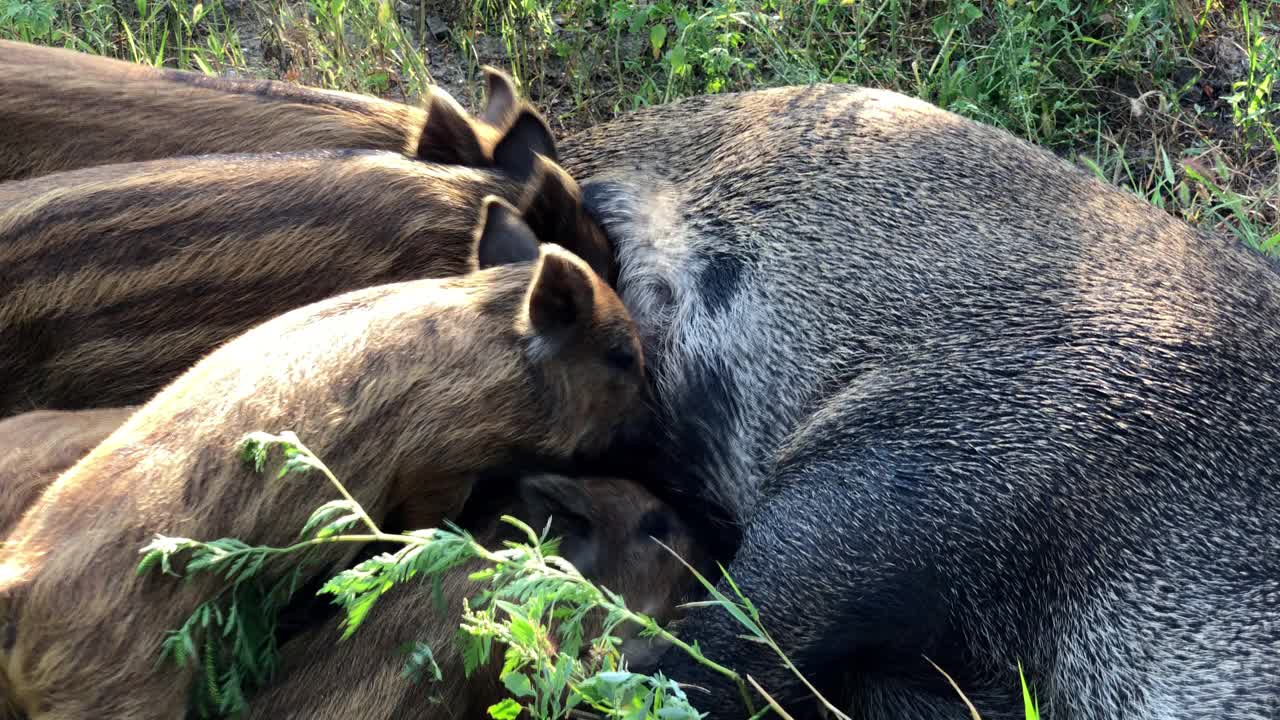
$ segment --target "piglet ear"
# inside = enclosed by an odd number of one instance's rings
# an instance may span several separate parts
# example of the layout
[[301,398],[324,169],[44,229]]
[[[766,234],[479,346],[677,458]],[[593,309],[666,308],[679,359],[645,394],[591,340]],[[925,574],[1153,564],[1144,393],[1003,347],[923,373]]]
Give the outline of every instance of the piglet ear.
[[594,536],[591,505],[583,480],[559,475],[536,475],[523,477],[520,481],[520,496],[525,506],[520,518],[540,533],[550,519],[551,527],[550,536],[563,538],[560,550],[561,556],[567,559],[581,572],[588,575],[596,572],[597,542]]
[[547,516],[569,515],[588,522],[591,517],[591,508],[585,485],[581,479],[553,474],[526,475],[520,479],[520,495],[523,502],[532,510],[530,517],[540,516],[544,523]]
[[515,208],[505,201],[495,196],[486,196],[482,203],[475,247],[477,269],[482,270],[501,265],[536,261],[539,256],[539,241]]
[[610,283],[615,279],[616,271],[612,248],[602,230],[587,216],[583,207],[581,191],[575,180],[557,164],[545,157],[537,157],[535,164],[535,177],[530,183],[521,202],[524,219],[541,241],[560,245],[584,260],[602,278]]
[[511,77],[502,71],[494,67],[486,65],[481,67],[486,79],[486,104],[482,116],[483,121],[492,126],[500,128],[507,125],[515,114],[518,98],[514,83]]
[[533,281],[533,285],[528,297],[528,314],[530,326],[534,333],[549,339],[560,338],[589,323],[593,315],[595,287],[592,271],[583,263],[562,250],[544,253]]
[[493,165],[519,182],[525,182],[533,176],[537,166],[537,156],[541,155],[555,161],[558,157],[553,136],[544,119],[533,110],[526,107],[519,114],[496,145],[493,152]]
[[420,138],[417,150],[417,157],[426,162],[463,165],[473,167],[484,167],[490,163],[484,152],[473,120],[457,101],[441,88],[431,87],[426,123]]

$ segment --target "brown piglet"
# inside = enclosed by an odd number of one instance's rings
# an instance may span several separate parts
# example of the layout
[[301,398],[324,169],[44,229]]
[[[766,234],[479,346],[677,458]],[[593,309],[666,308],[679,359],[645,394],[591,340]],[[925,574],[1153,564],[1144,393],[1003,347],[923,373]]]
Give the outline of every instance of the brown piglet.
[[67,410],[140,404],[212,349],[254,325],[280,313],[353,289],[408,280],[456,275],[472,269],[472,232],[482,199],[492,193],[519,206],[536,234],[581,255],[607,276],[607,242],[584,213],[577,183],[538,150],[551,138],[536,126],[517,120],[503,140],[505,164],[493,170],[419,163],[394,153],[375,151],[323,151],[262,155],[219,155],[90,168],[24,182],[0,183],[0,348],[0,417],[38,408]]
[[[34,720],[74,718],[181,718],[191,670],[156,665],[162,639],[220,587],[220,580],[203,575],[183,583],[157,572],[137,575],[138,550],[158,534],[206,539],[237,537],[248,543],[274,545],[291,542],[314,509],[336,494],[323,476],[276,478],[284,458],[273,457],[262,475],[242,461],[237,446],[249,432],[293,430],[328,465],[378,522],[394,514],[408,527],[433,527],[461,507],[470,492],[470,477],[500,468],[597,456],[645,412],[645,377],[636,330],[617,296],[581,259],[552,244],[541,245],[513,207],[494,196],[485,200],[475,250],[476,272],[457,277],[392,284],[354,291],[280,315],[222,346],[169,385],[46,490],[13,530],[0,567],[0,671],[17,705]],[[358,545],[317,547],[310,573],[351,562]]]
[[32,411],[0,420],[0,542],[23,512],[34,503],[39,494],[63,472],[71,467],[122,424],[136,408],[127,407],[76,411]]
[[367,96],[272,81],[213,77],[194,72],[158,68],[62,49],[0,40],[0,181],[15,180],[91,166],[205,154],[280,152],[326,149],[364,149],[396,152],[425,161],[489,167],[500,135],[520,113],[532,110],[518,97],[510,76],[486,66],[487,104],[479,122],[469,122],[458,103],[439,87],[430,88],[425,109]]
[[[312,718],[319,720],[358,717],[370,720],[402,718],[486,718],[486,709],[507,695],[498,677],[502,658],[493,657],[467,678],[457,639],[464,598],[475,596],[483,587],[467,577],[484,565],[476,561],[447,572],[439,580],[445,606],[438,607],[432,582],[399,585],[382,598],[356,633],[340,643],[336,620],[314,628],[283,645],[283,669],[278,681],[250,701],[247,718]],[[471,530],[477,541],[489,548],[514,537],[511,526],[498,520],[501,514],[513,515],[540,531],[550,519],[552,537],[562,537],[559,553],[575,565],[585,577],[623,596],[630,607],[664,623],[674,618],[678,601],[696,582],[689,571],[653,539],[660,540],[691,565],[705,569],[707,558],[675,511],[635,482],[616,478],[573,478],[556,475],[532,475],[521,479],[518,493],[508,493],[478,516]],[[426,642],[443,676],[441,681],[405,679],[403,646],[416,642]],[[644,643],[636,638],[623,644],[624,658],[633,646],[645,653]],[[588,616],[587,632],[599,631],[600,616]],[[622,625],[614,633],[624,636],[635,629]]]

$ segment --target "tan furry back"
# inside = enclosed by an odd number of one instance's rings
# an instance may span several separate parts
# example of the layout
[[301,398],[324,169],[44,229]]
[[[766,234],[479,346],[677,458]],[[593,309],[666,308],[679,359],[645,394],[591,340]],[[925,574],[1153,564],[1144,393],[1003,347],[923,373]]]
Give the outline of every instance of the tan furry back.
[[76,52],[0,40],[0,182],[93,165],[208,153],[285,151],[332,148],[367,148],[414,154],[427,116],[425,110],[375,98],[275,82],[213,78],[198,73],[159,69]]
[[77,462],[125,421],[134,412],[134,407],[79,411],[35,411],[0,420],[0,543],[17,522],[20,516],[59,475]]
[[515,199],[522,189],[499,172],[419,162],[387,152],[322,151],[306,153],[171,159],[79,170],[0,186],[0,348],[0,416],[36,408],[77,409],[138,404],[222,342],[275,314],[355,288],[411,279],[455,275],[469,270],[476,214],[487,193]]

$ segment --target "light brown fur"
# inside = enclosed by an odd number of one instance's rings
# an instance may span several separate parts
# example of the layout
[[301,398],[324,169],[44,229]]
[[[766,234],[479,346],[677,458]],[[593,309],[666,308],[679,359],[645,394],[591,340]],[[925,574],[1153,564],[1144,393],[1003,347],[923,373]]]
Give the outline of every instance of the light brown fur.
[[33,504],[40,493],[62,473],[71,467],[124,422],[136,408],[127,407],[80,411],[35,411],[0,420],[0,544],[23,512]]
[[[498,678],[499,663],[491,662],[467,679],[455,640],[463,600],[480,589],[467,577],[482,565],[473,563],[445,574],[440,580],[445,609],[436,608],[430,585],[403,585],[384,597],[363,629],[352,640],[336,643],[338,629],[331,622],[312,629],[283,647],[284,664],[278,681],[252,701],[248,718],[307,717],[478,717],[504,693]],[[539,530],[551,519],[553,536],[563,537],[559,553],[577,563],[586,577],[624,596],[632,607],[664,623],[675,616],[677,600],[694,585],[690,573],[649,538],[660,540],[686,561],[705,571],[707,558],[677,514],[640,485],[620,478],[571,479],[558,476],[532,476],[520,480],[521,497],[504,488],[483,487],[500,498],[477,511],[471,522],[458,519],[485,547],[495,547],[503,538],[517,539],[499,515],[512,514]],[[0,539],[45,488],[137,411],[135,407],[77,411],[34,411],[0,421]],[[411,639],[428,643],[443,673],[445,684],[411,683],[402,678],[402,646]],[[0,718],[20,717],[13,707],[5,714],[7,692],[0,686]],[[637,638],[623,646],[629,656],[649,649]],[[588,632],[598,629],[598,615],[588,619]]]
[[523,156],[534,164],[534,178],[527,183],[514,182],[505,172],[420,163],[389,152],[351,151],[170,159],[73,171],[17,183],[0,183],[0,347],[0,416],[37,408],[76,409],[141,403],[219,343],[276,314],[352,289],[419,278],[448,276],[468,271],[474,221],[483,197],[491,193],[521,203],[539,235],[590,258],[583,244],[601,242],[583,213],[576,184],[557,166],[525,146]]
[[281,82],[210,77],[198,73],[156,68],[67,50],[0,40],[0,181],[20,179],[91,166],[202,154],[298,151],[324,149],[367,149],[392,151],[427,161],[491,166],[492,152],[506,126],[522,111],[533,111],[517,99],[510,78],[495,69],[485,68],[491,94],[481,122],[471,122],[459,105],[440,88],[432,88],[425,109],[355,94],[299,86]]
[[[47,487],[115,430],[136,408],[129,407],[78,411],[35,411],[0,420],[0,555],[5,551],[5,537],[11,528]],[[0,720],[21,720],[24,716],[10,702],[11,696],[4,677],[0,672]],[[0,636],[0,646],[5,645],[6,639]]]
[[[557,458],[601,452],[624,423],[642,413],[643,372],[635,330],[616,296],[581,261],[558,247],[538,245],[527,228],[515,240],[532,259],[446,280],[425,280],[354,291],[280,316],[225,345],[179,378],[51,486],[15,528],[0,567],[0,666],[18,703],[34,720],[79,717],[180,718],[186,674],[156,668],[157,650],[166,630],[176,627],[214,587],[207,577],[183,585],[158,574],[135,577],[136,551],[156,533],[209,539],[227,536],[273,545],[290,541],[311,511],[333,493],[320,477],[275,480],[276,461],[260,476],[237,459],[236,445],[247,431],[292,429],[324,459],[374,517],[383,518],[413,496],[431,492],[439,501],[428,514],[420,504],[403,522],[429,527],[465,500],[471,474],[534,456]],[[487,202],[481,257],[491,233],[509,236],[516,211],[495,199]],[[321,563],[349,561],[351,551],[320,552]],[[615,362],[621,352],[631,363]]]
[[[457,568],[440,579],[445,606],[437,608],[430,583],[410,584],[395,588],[376,605],[367,621],[350,639],[340,642],[335,619],[283,645],[284,663],[279,681],[251,701],[247,718],[365,718],[486,718],[486,708],[506,695],[498,677],[501,666],[500,652],[468,679],[456,641],[464,598],[473,597],[482,589],[467,576],[482,566],[476,563]],[[521,496],[484,515],[473,531],[478,541],[491,548],[510,535],[508,526],[498,521],[499,513],[513,514],[539,530],[552,518],[552,535],[563,537],[560,553],[577,564],[585,576],[624,596],[630,606],[664,622],[673,618],[677,601],[693,585],[693,576],[672,556],[649,538],[652,533],[696,567],[703,564],[703,555],[675,513],[641,486],[621,479],[603,478],[572,479],[555,476],[537,476],[523,479]],[[437,683],[425,677],[415,683],[401,676],[405,660],[401,647],[416,640],[429,644],[444,679]],[[600,616],[590,616],[588,632],[598,631]],[[625,637],[628,627],[618,629]]]

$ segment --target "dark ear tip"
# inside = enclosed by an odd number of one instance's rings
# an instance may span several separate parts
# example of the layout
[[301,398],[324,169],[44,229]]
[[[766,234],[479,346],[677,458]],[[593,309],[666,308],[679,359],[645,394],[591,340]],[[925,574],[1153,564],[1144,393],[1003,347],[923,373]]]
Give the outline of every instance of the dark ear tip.
[[572,252],[553,242],[545,242],[541,244],[544,267],[553,267],[563,273],[579,271],[578,259]]
[[510,203],[494,195],[489,195],[483,198],[480,210],[480,219],[477,224],[474,254],[476,269],[482,270],[500,265],[537,260],[540,252],[538,239]]
[[446,90],[433,85],[430,90],[430,97],[428,101],[426,122],[429,130],[443,131],[455,134],[459,133],[461,129],[465,129],[468,134],[474,136],[474,131],[471,127],[473,118],[461,104],[450,94]]
[[437,86],[430,87],[424,128],[418,142],[417,155],[422,161],[471,166],[487,166],[489,162],[482,149],[471,117],[466,111],[448,92]]
[[554,338],[580,325],[591,317],[596,295],[594,274],[589,267],[570,252],[558,246],[544,243],[528,304],[530,327],[538,334]]
[[580,201],[581,195],[580,187],[575,179],[552,157],[537,153],[535,160],[535,169],[542,174],[540,184],[545,188],[556,188],[566,193],[575,201]]
[[486,99],[485,106],[482,116],[483,121],[494,127],[507,127],[514,116],[519,105],[514,79],[507,73],[491,65],[483,65],[482,71],[485,78],[486,92]]
[[515,133],[518,129],[522,132],[531,133],[530,138],[536,140],[536,144],[531,141],[530,146],[535,148],[535,151],[548,157],[552,160],[558,162],[558,153],[549,124],[543,116],[532,108],[526,105],[518,113],[509,133]]
[[489,209],[495,207],[509,206],[510,204],[506,200],[499,196],[494,194],[488,194],[482,198],[482,208]]
[[536,156],[540,154],[558,162],[558,155],[553,137],[547,124],[541,116],[530,108],[526,107],[519,112],[495,147],[493,154],[494,165],[518,181],[525,182],[532,178],[535,168]]
[[588,263],[571,250],[552,242],[548,242],[540,244],[542,262],[545,271],[554,276],[561,285],[575,288],[574,292],[579,302],[591,305],[594,301],[598,276]]

